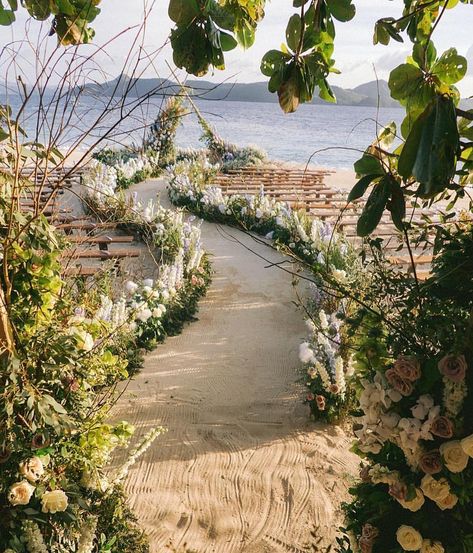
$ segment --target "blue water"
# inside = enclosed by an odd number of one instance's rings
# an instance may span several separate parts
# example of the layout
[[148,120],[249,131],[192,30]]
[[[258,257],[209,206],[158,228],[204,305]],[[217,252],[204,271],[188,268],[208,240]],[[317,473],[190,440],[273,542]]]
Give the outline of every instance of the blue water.
[[[336,168],[349,168],[360,156],[360,152],[374,140],[379,124],[385,124],[391,121],[401,122],[404,114],[403,109],[381,108],[378,113],[376,107],[365,107],[322,105],[302,105],[294,114],[283,114],[278,104],[262,103],[209,101],[197,104],[208,121],[212,123],[222,137],[232,142],[242,145],[254,144],[266,150],[271,158],[287,161],[306,163],[312,155],[312,164]],[[198,147],[200,130],[195,116],[191,115],[187,117],[178,134],[178,145]]]
[[[205,117],[227,141],[241,145],[256,145],[266,150],[271,159],[306,163],[311,159],[314,165],[338,168],[350,168],[360,156],[360,152],[375,139],[377,126],[393,121],[402,122],[403,113],[401,109],[383,108],[378,111],[375,107],[361,107],[322,105],[302,105],[295,114],[284,115],[276,103],[265,103],[202,100],[196,103]],[[84,132],[91,132],[78,148],[83,150],[85,144],[90,145],[110,129],[117,116],[117,111],[109,113],[94,126],[96,119],[101,115],[106,98],[92,98],[83,96],[72,114],[67,126],[61,133],[58,146],[71,147]],[[147,131],[147,127],[153,120],[162,105],[162,99],[153,99],[133,112],[132,116],[118,126],[109,137],[108,144],[116,146],[133,143],[140,144]],[[201,132],[195,113],[185,117],[177,135],[178,145],[184,147],[201,147],[199,140]],[[37,104],[32,100],[21,123],[30,136],[35,136]],[[47,133],[40,134],[39,142],[48,142]],[[60,126],[60,117],[56,117],[55,124],[50,124],[50,128]],[[51,119],[53,110],[49,110],[47,119]]]

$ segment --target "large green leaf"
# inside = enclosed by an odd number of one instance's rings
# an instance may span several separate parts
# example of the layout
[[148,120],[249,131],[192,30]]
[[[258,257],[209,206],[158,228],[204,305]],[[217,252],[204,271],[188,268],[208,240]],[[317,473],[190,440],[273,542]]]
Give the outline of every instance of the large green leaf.
[[4,8],[0,6],[0,25],[4,26],[8,26],[9,25],[13,22],[15,21],[15,15],[13,11],[12,10],[4,9]]
[[399,158],[398,171],[406,180],[413,176],[420,184],[418,191],[419,196],[427,198],[432,197],[447,188],[456,170],[457,153],[459,149],[459,137],[455,107],[453,99],[445,96],[439,96],[429,104],[425,110],[414,123]]
[[361,158],[355,162],[354,167],[356,174],[361,176],[366,175],[371,175],[371,174],[380,176],[386,174],[379,159],[373,155],[367,152],[365,152]]
[[273,73],[277,70],[288,61],[290,60],[291,56],[278,50],[269,50],[263,57],[261,64],[261,72],[266,76],[271,77]]
[[355,15],[356,9],[354,5],[351,0],[327,0],[327,5],[328,9],[335,19],[344,22],[351,20]]
[[388,210],[391,212],[391,216],[394,224],[398,230],[402,231],[404,227],[403,223],[406,215],[406,204],[404,195],[401,186],[395,179],[391,178],[389,180],[390,195],[390,199],[387,205]]
[[282,109],[285,113],[291,113],[295,111],[299,105],[300,101],[301,88],[298,67],[293,63],[287,72],[287,77],[283,82],[279,88],[278,91],[279,102]]
[[297,51],[301,40],[302,32],[302,27],[303,23],[301,18],[299,14],[294,14],[289,20],[287,25],[286,32],[286,38],[287,44],[292,51],[295,52]]
[[199,16],[200,12],[200,8],[197,0],[169,0],[168,14],[170,19],[179,25],[185,25],[189,23],[194,19]]
[[389,177],[385,176],[375,185],[368,198],[363,211],[358,220],[357,225],[357,234],[360,236],[366,236],[372,233],[380,221],[390,195],[390,184]]
[[451,48],[443,53],[437,62],[432,66],[432,73],[438,77],[443,82],[447,84],[453,84],[461,80],[465,76],[467,69],[467,61],[465,57],[458,55],[456,48]]
[[423,73],[419,68],[409,63],[398,65],[391,73],[389,79],[389,86],[392,98],[399,100],[403,100],[416,93],[423,79]]
[[376,179],[381,177],[377,174],[373,174],[371,175],[366,175],[361,178],[353,187],[348,196],[347,202],[352,202],[362,197],[365,193],[371,183]]

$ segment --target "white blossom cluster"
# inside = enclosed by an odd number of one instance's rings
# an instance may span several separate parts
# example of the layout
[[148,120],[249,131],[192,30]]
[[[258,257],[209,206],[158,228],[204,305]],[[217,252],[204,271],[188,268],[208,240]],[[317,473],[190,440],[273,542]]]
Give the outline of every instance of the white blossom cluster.
[[121,483],[126,477],[129,470],[136,462],[149,448],[158,436],[167,431],[162,427],[157,427],[144,436],[143,440],[133,449],[131,450],[127,460],[122,466],[119,471],[113,479],[111,489],[112,489]]
[[29,553],[48,553],[48,550],[44,541],[43,536],[39,527],[37,523],[29,520],[23,521],[23,532],[26,543],[27,548]]
[[312,379],[320,378],[324,392],[342,396],[340,397],[344,398],[347,386],[346,381],[346,377],[345,362],[339,351],[341,322],[336,313],[328,314],[321,308],[318,313],[318,320],[316,325],[312,320],[308,320],[308,325],[311,331],[308,342],[303,342],[300,346],[299,354],[301,362],[308,365],[307,372],[308,376]]
[[77,553],[92,553],[94,549],[94,544],[96,536],[97,524],[97,517],[91,517],[83,523],[81,527],[79,541],[78,539]]
[[390,387],[382,374],[377,372],[373,382],[362,380],[363,391],[360,397],[360,407],[364,414],[356,420],[362,427],[354,432],[359,440],[358,444],[361,451],[366,452],[379,453],[384,443],[390,441],[397,444],[402,450],[406,459],[413,468],[417,467],[422,451],[420,441],[429,441],[434,440],[431,430],[433,423],[440,414],[441,408],[434,404],[433,398],[427,394],[420,396],[411,410],[412,417],[402,417],[394,410],[394,404],[400,401],[402,397],[400,393]]

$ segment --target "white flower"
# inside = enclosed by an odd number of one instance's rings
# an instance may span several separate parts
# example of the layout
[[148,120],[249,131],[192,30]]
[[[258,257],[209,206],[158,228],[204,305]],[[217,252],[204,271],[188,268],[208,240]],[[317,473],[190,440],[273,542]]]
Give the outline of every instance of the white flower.
[[27,505],[29,502],[36,488],[30,484],[27,480],[23,480],[12,485],[8,492],[8,497],[9,501],[13,506],[20,505]]
[[53,514],[58,512],[62,512],[66,510],[68,505],[68,498],[66,494],[63,490],[57,490],[45,492],[41,498],[42,510],[43,513],[49,513]]
[[125,289],[130,295],[135,293],[136,292],[138,288],[138,284],[132,281],[127,281],[125,284]]
[[21,475],[31,482],[35,482],[43,476],[44,472],[44,467],[42,462],[39,457],[33,457],[21,463],[20,464],[19,471]]
[[150,318],[152,317],[152,312],[150,309],[146,308],[144,309],[143,309],[137,313],[135,318],[140,321],[145,322]]
[[143,286],[146,287],[152,288],[154,284],[154,280],[152,279],[147,279],[143,280]]
[[406,525],[401,525],[398,529],[396,533],[396,537],[398,542],[405,551],[417,551],[421,549],[423,542],[421,534],[414,528]]
[[440,452],[447,468],[450,472],[459,473],[463,471],[468,466],[469,456],[464,452],[461,441],[454,440],[449,442],[443,443],[440,447]]
[[409,500],[403,500],[397,499],[400,504],[406,509],[412,512],[416,512],[420,510],[425,503],[425,499],[423,494],[420,489],[416,488],[415,491],[415,497]]
[[437,480],[430,475],[425,475],[421,482],[421,489],[426,497],[437,503],[437,502],[441,501],[447,497],[450,493],[450,487],[447,480],[444,478]]
[[299,359],[300,359],[302,363],[307,363],[314,362],[315,360],[315,356],[313,350],[312,350],[307,342],[304,342],[300,344],[299,349]]

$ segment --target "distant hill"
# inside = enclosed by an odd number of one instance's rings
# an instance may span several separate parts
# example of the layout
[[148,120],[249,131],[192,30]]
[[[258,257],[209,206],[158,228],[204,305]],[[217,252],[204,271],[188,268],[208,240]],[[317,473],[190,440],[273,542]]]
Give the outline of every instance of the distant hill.
[[[205,100],[240,101],[245,102],[278,102],[277,94],[272,94],[268,91],[266,82],[243,83],[234,83],[226,82],[218,84],[203,80],[187,80],[186,85],[192,89],[195,97]],[[130,97],[137,97],[152,93],[157,96],[171,95],[177,92],[179,87],[176,83],[165,79],[133,79],[123,76],[119,83],[119,78],[100,84],[90,83],[85,86],[85,93],[101,96],[123,95],[126,90]],[[378,89],[379,91],[379,107],[395,107],[399,104],[390,98],[388,85],[386,81],[380,80],[360,85],[353,89],[346,89],[336,86],[332,87],[337,98],[337,105],[364,106],[378,106]],[[327,103],[316,96],[312,102],[316,104],[323,104]]]

